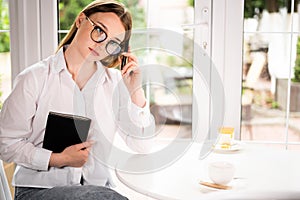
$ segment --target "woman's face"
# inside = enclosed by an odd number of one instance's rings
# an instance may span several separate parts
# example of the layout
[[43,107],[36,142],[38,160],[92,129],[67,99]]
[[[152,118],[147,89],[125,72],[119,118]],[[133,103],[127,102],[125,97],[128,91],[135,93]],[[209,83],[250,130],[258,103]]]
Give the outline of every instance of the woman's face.
[[[125,29],[120,19],[116,14],[111,12],[105,13],[98,12],[89,16],[89,21],[84,14],[80,14],[80,15],[76,21],[77,29],[78,27],[77,33],[73,41],[77,46],[79,52],[83,58],[88,59],[92,61],[97,61],[102,59],[109,55],[106,50],[106,44],[111,40],[120,44],[124,40],[125,36]],[[107,37],[103,42],[97,43],[91,39],[91,33],[96,25],[99,27],[106,33]]]

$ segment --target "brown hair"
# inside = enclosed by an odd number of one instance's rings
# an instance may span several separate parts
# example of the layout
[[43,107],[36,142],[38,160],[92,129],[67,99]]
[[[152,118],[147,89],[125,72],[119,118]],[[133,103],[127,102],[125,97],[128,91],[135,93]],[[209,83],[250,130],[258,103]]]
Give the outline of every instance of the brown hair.
[[[131,15],[122,4],[116,2],[110,1],[99,0],[95,0],[84,8],[80,13],[83,13],[88,17],[93,14],[99,12],[112,12],[116,14],[120,19],[124,27],[126,32],[124,41],[121,42],[122,51],[124,51],[125,45],[126,42],[129,41],[131,35],[132,23],[132,19]],[[75,20],[67,34],[60,43],[57,50],[64,46],[64,45],[69,44],[71,43],[77,32],[77,28],[75,22]],[[114,67],[119,64],[118,63],[118,55],[112,56],[110,55],[105,58],[101,60],[102,64],[107,67]]]

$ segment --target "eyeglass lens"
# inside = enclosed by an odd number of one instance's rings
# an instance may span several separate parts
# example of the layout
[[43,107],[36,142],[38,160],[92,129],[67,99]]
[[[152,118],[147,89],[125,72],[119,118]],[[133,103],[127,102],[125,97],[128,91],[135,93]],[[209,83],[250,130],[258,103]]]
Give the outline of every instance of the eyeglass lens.
[[95,26],[92,32],[91,31],[91,36],[94,41],[98,43],[102,42],[107,38],[107,34],[98,26]]
[[[98,26],[95,26],[92,32],[91,31],[91,36],[92,40],[98,43],[102,42],[107,38],[107,34]],[[120,44],[115,41],[111,40],[107,43],[106,48],[106,50],[108,54],[113,55],[119,54],[121,52],[121,48]]]
[[107,43],[106,48],[106,50],[108,54],[113,55],[119,54],[121,51],[121,49],[120,44],[119,44],[116,42],[112,40],[111,40]]

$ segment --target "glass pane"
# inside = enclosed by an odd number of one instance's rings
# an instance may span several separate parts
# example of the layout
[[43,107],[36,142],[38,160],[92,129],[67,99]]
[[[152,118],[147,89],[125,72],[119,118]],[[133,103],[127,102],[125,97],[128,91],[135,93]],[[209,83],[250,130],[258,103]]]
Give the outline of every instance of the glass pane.
[[[287,135],[286,125],[287,103],[287,94],[288,88],[287,81],[290,76],[292,52],[291,51],[291,34],[287,33],[271,33],[267,34],[251,33],[244,33],[244,56],[242,102],[242,121],[241,138],[245,140],[273,141],[285,143]],[[291,130],[290,135],[294,133]]]
[[[191,55],[193,55],[193,40],[188,36],[193,35],[191,30],[185,34],[181,34],[163,29],[151,29],[144,31],[134,31],[131,41],[132,52],[138,56],[144,79],[144,88],[150,103],[150,108],[156,122],[156,136],[160,138],[191,138],[192,134],[192,98],[193,76],[192,59]],[[175,45],[170,41],[174,41],[175,37],[177,42]]]
[[149,6],[147,10],[148,11],[147,16],[151,19],[147,22],[149,23],[149,27],[157,27],[169,29],[169,28],[173,30],[177,29],[181,30],[181,26],[184,24],[193,24],[194,22],[194,1],[192,0],[184,0],[186,1],[178,0],[162,0],[164,1],[158,0],[148,0],[148,6]]
[[[297,98],[299,92],[295,89],[291,80],[294,76],[294,68],[297,55],[297,36],[292,35],[292,32],[299,32],[299,19],[298,14],[299,0],[246,0],[244,12],[244,54],[243,77],[242,110],[242,121],[241,138],[247,140],[253,140],[287,142],[300,142],[300,136],[299,115],[296,110],[297,103],[300,102]],[[286,126],[287,121],[290,123]],[[291,88],[288,87],[291,83]]]
[[148,27],[147,26],[147,23],[146,18],[147,20],[146,13],[147,1],[133,0],[116,0],[124,4],[126,8],[128,8],[132,16],[133,22],[133,29],[144,28]]
[[[293,38],[295,50],[294,50],[292,58],[291,80],[290,85],[290,99],[289,112],[290,110],[289,117],[289,125],[290,129],[288,137],[288,141],[291,142],[300,142],[300,38],[298,34],[295,34]],[[284,81],[287,82],[287,80]]]
[[69,30],[74,21],[76,17],[84,7],[93,1],[94,0],[83,0],[79,1],[73,0],[58,0],[59,10],[59,30]]
[[[61,41],[71,26],[78,13],[87,5],[94,0],[75,1],[77,0],[59,0],[59,41]],[[133,20],[133,29],[142,28],[146,28],[147,24],[146,20],[146,16],[145,9],[147,5],[146,2],[144,3],[138,0],[118,0],[118,2],[120,2],[124,4],[129,10],[132,16]]]
[[79,1],[75,0],[58,0],[59,12],[58,18],[59,24],[58,22],[59,35],[58,39],[59,43],[63,38],[64,36],[65,35],[60,33],[62,29],[63,33],[64,32],[68,31],[73,23],[76,17],[84,7],[93,1],[94,0],[83,0]]
[[0,30],[9,30],[9,15],[8,0],[0,0],[0,10],[1,14],[0,17],[1,21],[0,26]]
[[[133,0],[117,0],[126,6],[131,12],[133,19],[133,33],[130,42],[131,51],[138,56],[140,67],[145,71],[144,82],[144,88],[151,107],[151,111],[155,118],[157,127],[156,133],[158,137],[167,138],[191,138],[192,132],[192,128],[191,124],[192,118],[192,72],[193,40],[194,34],[193,23],[194,15],[193,0],[185,1],[178,0],[174,1],[165,1],[151,0],[147,1]],[[76,7],[82,8],[77,1],[69,0],[59,0],[60,24],[59,38],[61,40],[73,21],[76,15],[79,11],[74,11]],[[160,27],[163,29],[147,30],[146,27]],[[165,31],[169,28],[176,31]],[[87,4],[92,1],[82,1]],[[171,39],[172,35],[177,38]],[[192,26],[182,26],[188,24]],[[171,41],[177,41],[176,43]]]
[[0,1],[0,22],[1,20],[0,27],[0,79],[0,109],[1,109],[3,101],[6,99],[9,94],[11,90],[11,71],[10,50],[10,44],[9,23],[9,17],[8,0],[4,0]]
[[[67,33],[67,31],[59,31],[58,36],[58,40],[59,42],[64,38]],[[65,32],[66,32],[66,33],[65,34]]]
[[[245,0],[244,9],[245,27],[245,32],[251,31],[274,32],[291,32],[292,28],[291,24],[293,23],[293,26],[297,26],[298,19],[292,19],[292,11],[291,13],[292,1],[290,0]],[[295,8],[293,12],[297,13],[297,6],[298,0],[294,0],[294,8]]]

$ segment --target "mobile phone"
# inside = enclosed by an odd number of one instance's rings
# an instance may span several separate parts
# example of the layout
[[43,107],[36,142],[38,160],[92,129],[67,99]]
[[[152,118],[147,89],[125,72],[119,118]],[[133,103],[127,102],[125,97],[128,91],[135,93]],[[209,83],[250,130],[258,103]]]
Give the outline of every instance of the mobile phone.
[[[123,70],[123,68],[126,64],[127,60],[127,57],[125,56],[123,56],[121,62],[121,70]],[[128,52],[129,45],[129,41],[126,41],[125,45],[124,52]]]

